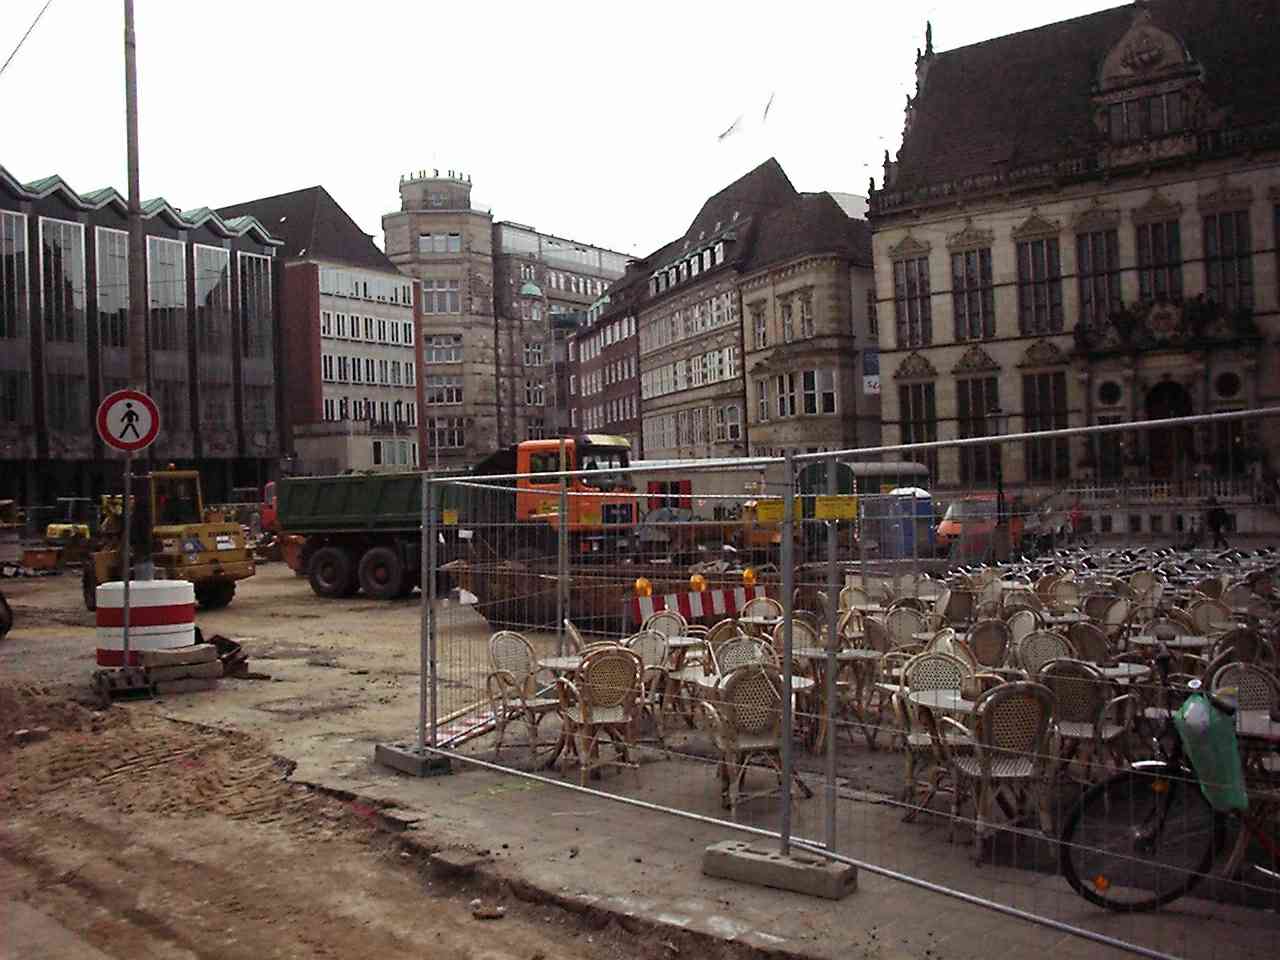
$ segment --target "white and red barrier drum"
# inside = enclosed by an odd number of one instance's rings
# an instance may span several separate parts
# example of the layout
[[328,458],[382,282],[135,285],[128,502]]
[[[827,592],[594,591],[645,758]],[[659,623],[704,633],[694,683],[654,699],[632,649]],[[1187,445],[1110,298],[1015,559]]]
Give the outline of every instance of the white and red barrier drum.
[[[191,582],[172,580],[132,581],[130,585],[129,666],[140,666],[141,659],[137,651],[164,649],[193,645],[195,641],[195,597]],[[123,667],[123,582],[104,583],[96,588],[97,664],[104,667]]]

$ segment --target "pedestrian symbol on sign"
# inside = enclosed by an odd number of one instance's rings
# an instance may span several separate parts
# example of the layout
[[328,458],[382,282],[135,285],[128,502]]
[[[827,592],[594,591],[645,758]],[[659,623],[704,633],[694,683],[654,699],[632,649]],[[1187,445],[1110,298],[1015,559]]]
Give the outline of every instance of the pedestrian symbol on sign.
[[142,439],[136,425],[140,415],[134,410],[132,401],[126,401],[125,406],[125,411],[120,418],[124,425],[118,435],[121,440],[125,439],[131,430],[136,439]]

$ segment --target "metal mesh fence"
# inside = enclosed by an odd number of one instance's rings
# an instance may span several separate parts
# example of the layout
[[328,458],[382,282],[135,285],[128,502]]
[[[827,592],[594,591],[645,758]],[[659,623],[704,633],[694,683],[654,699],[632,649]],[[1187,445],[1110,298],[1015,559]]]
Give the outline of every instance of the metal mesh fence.
[[[1280,851],[1276,847],[1280,772],[1274,537],[1280,518],[1261,477],[1084,485],[1004,482],[1005,463],[1059,438],[1152,427],[1128,424],[1021,436],[771,459],[634,466],[568,441],[532,452],[517,475],[429,480],[424,512],[424,655],[421,742],[460,760],[489,763],[668,811],[768,831],[786,851],[792,844],[1135,952],[1156,956],[1263,957],[1280,950]],[[938,453],[959,457],[966,484],[935,490]],[[1232,414],[1179,420],[1177,426],[1245,416]],[[1182,897],[1180,908],[1148,912]]]

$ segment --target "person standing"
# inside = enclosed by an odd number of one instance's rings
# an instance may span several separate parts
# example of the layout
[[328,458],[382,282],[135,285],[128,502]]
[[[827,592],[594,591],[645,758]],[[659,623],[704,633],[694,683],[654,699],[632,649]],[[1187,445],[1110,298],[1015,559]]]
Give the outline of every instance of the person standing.
[[1207,516],[1207,525],[1213,538],[1212,547],[1216,549],[1220,547],[1224,549],[1229,547],[1224,531],[1228,521],[1228,516],[1216,499],[1211,497],[1209,501],[1209,510]]

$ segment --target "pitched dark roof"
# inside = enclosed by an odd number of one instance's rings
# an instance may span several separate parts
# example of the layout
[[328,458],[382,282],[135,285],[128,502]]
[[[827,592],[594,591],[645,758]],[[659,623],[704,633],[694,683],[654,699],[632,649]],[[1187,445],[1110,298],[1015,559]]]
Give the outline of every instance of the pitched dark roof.
[[705,202],[685,233],[684,238],[696,243],[699,233],[705,232],[709,236],[718,230],[728,228],[737,213],[740,220],[785,204],[797,197],[797,192],[777,160],[770,158],[711,197]]
[[276,235],[286,241],[281,255],[287,259],[312,258],[394,273],[401,272],[359,227],[323,186],[319,185],[286,193],[220,208],[218,213],[224,217],[254,216]]
[[769,265],[813,253],[835,253],[847,256],[855,262],[868,267],[872,264],[870,230],[866,220],[850,218],[828,192],[799,194],[792,202],[766,213],[759,219],[752,248],[741,268],[743,272],[751,272]]
[[[912,122],[899,153],[897,175],[889,189],[897,190],[992,172],[999,165],[1016,167],[1083,152],[1096,145],[1103,134],[1092,126],[1091,92],[1101,61],[1132,25],[1138,5],[1132,4],[938,53],[929,65],[923,88],[915,100]],[[1153,24],[1181,38],[1192,58],[1203,66],[1206,94],[1215,105],[1226,110],[1228,122],[1247,123],[1275,116],[1275,104],[1280,101],[1280,71],[1274,68],[1280,49],[1280,0],[1147,0]]]

